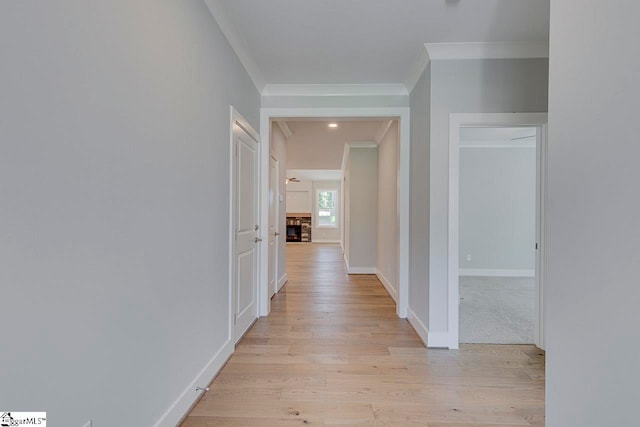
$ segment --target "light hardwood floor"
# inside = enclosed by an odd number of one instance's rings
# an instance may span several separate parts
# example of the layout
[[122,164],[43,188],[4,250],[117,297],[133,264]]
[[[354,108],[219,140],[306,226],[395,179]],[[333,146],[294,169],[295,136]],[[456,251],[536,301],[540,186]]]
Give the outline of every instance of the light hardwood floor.
[[183,423],[182,427],[268,427],[348,425],[353,426],[435,427],[544,426],[544,352],[531,346],[462,345],[458,351],[425,349],[407,321],[396,317],[394,303],[375,276],[346,274],[341,251],[337,245],[287,245],[288,284],[273,298],[271,315],[258,321],[238,346],[233,356]]

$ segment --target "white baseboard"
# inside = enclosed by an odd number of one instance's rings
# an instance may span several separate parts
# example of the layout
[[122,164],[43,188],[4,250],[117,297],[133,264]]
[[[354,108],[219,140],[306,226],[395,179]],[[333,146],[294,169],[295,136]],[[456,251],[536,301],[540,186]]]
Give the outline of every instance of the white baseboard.
[[287,273],[284,273],[282,277],[278,280],[278,291],[286,284],[288,280],[288,276]]
[[341,242],[338,240],[314,240],[316,239],[312,240],[312,243],[327,244],[338,244]]
[[154,427],[175,427],[190,410],[202,393],[201,391],[196,391],[196,387],[207,387],[219,372],[227,361],[234,351],[234,343],[229,339],[200,372],[196,377],[180,395],[178,398],[167,410],[154,425]]
[[449,334],[445,332],[430,332],[428,338],[428,348],[450,348]]
[[378,270],[374,267],[348,267],[348,274],[369,274],[373,275],[376,274],[376,270]]
[[523,269],[518,270],[514,269],[508,270],[510,269],[459,269],[459,276],[470,276],[493,277],[535,277],[535,270]]
[[409,307],[407,319],[426,347],[428,346],[428,341],[429,335],[428,330],[424,324],[420,320],[413,311]]
[[397,305],[398,297],[397,292],[386,277],[385,277],[383,273],[378,270],[376,270],[376,275],[394,301]]

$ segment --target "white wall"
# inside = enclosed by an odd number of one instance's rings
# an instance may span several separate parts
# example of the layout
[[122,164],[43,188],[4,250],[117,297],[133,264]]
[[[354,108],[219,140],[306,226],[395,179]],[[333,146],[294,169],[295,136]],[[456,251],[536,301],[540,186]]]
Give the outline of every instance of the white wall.
[[337,200],[341,201],[341,185],[340,181],[313,181],[313,189],[312,193],[313,203],[312,234],[312,242],[320,243],[324,242],[337,243],[341,241],[341,232],[342,222],[340,219],[340,211],[342,208],[340,201],[338,204],[337,228],[317,227],[317,192],[324,190],[333,190],[337,191]]
[[[481,147],[460,147],[459,181],[459,266],[462,274],[469,271],[471,275],[494,274],[497,269],[505,274],[535,275],[536,191],[536,150],[534,145],[519,148]],[[467,260],[467,255],[471,255],[471,260]]]
[[[447,294],[448,222],[448,162],[449,114],[457,113],[542,112],[547,110],[548,61],[544,59],[491,59],[487,60],[439,60],[431,62],[431,90],[430,155],[428,166],[430,172],[429,207],[429,321],[428,326],[430,334],[442,335],[448,333]],[[411,181],[419,193],[418,201],[426,196],[421,181]],[[423,157],[411,166],[420,169],[427,169]],[[422,211],[412,210],[412,214],[425,215]]]
[[229,340],[228,248],[229,230],[229,107],[232,103],[257,129],[260,96],[202,1],[141,0],[134,2],[88,2],[61,0],[55,2],[37,1],[4,2],[0,3],[0,55],[2,59],[0,117],[0,244],[2,299],[0,321],[5,348],[0,353],[0,401],[6,410],[46,410],[51,425],[82,426],[91,418],[96,426],[114,425],[114,415],[128,425],[152,426],[184,390],[195,400],[196,394],[189,385]]
[[312,203],[313,199],[313,185],[311,180],[302,180],[299,182],[290,181],[286,186],[286,213],[307,213],[311,214],[313,211],[313,207]]
[[640,288],[638,284],[638,267],[640,263],[640,202],[636,188],[640,178],[640,146],[636,143],[640,130],[638,115],[640,108],[640,57],[638,51],[640,5],[634,1],[552,0],[551,5],[548,184],[548,253],[546,299],[547,319],[546,426],[553,427],[637,426],[640,341]]
[[347,175],[349,188],[347,194],[348,200],[344,203],[348,205],[347,212],[349,216],[345,220],[348,224],[348,266],[350,272],[355,272],[371,274],[375,273],[377,257],[377,228],[378,192],[377,188],[378,158],[377,147],[364,148],[360,147],[356,148],[350,147],[349,152]]
[[430,153],[431,91],[431,63],[426,68],[410,95],[411,103],[411,164],[410,168],[411,176],[410,244],[409,285],[409,320],[423,340],[427,340],[427,331],[429,320],[429,241],[430,236],[429,223],[429,217],[430,177],[429,173]]
[[286,137],[281,130],[278,125],[274,123],[271,128],[272,130],[270,142],[271,142],[271,155],[275,157],[278,161],[279,171],[278,184],[280,197],[281,201],[279,205],[278,228],[280,235],[278,238],[278,263],[276,275],[279,284],[283,284],[282,283],[286,274],[286,189],[287,185],[285,181],[287,170],[287,160]]
[[398,211],[399,159],[398,155],[399,149],[399,134],[398,121],[394,121],[378,145],[378,199],[377,246],[377,273],[380,279],[388,289],[393,298],[397,299],[398,284],[397,280],[398,266]]

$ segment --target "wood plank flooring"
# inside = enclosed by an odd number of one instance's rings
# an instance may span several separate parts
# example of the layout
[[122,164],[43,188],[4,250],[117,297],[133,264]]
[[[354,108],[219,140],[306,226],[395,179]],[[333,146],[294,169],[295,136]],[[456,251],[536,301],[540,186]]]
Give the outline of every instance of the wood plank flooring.
[[238,346],[233,356],[183,423],[181,427],[277,427],[302,426],[485,427],[544,426],[544,353],[532,346],[463,345],[458,351],[426,349],[406,320],[397,318],[394,303],[375,276],[346,274],[340,248],[336,245],[314,245],[287,245],[287,268],[289,283],[273,298],[271,315],[258,321]]

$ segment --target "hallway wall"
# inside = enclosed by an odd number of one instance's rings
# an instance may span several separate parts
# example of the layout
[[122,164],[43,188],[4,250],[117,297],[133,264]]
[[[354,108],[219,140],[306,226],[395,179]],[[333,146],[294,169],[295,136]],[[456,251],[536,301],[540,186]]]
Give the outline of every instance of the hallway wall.
[[638,285],[638,267],[640,263],[640,202],[636,188],[640,178],[640,146],[636,143],[640,128],[638,113],[640,109],[640,57],[638,51],[640,4],[634,1],[554,0],[551,4],[549,132],[548,157],[548,264],[545,296],[547,313],[546,426],[553,427],[633,426],[638,424],[637,415],[640,343],[640,291]]
[[[448,237],[448,182],[449,118],[451,113],[547,112],[548,76],[548,59],[486,59],[482,60],[437,60],[431,62],[430,152],[429,163],[416,166],[429,169],[430,176],[429,203],[429,308],[429,332],[434,346],[442,345],[441,338],[448,333],[448,290],[447,279]],[[426,211],[419,214],[426,215]]]
[[398,213],[399,159],[399,136],[398,121],[394,120],[387,132],[378,145],[378,180],[377,184],[378,192],[377,243],[377,274],[393,298],[397,303],[398,284],[397,280],[398,266],[398,224],[399,220]]
[[0,3],[0,56],[2,60],[0,106],[0,253],[3,308],[0,312],[4,350],[0,352],[0,401],[6,410],[46,410],[52,425],[82,426],[91,418],[96,426],[114,425],[114,414],[127,425],[153,426],[174,403],[197,398],[192,382],[204,371],[203,380],[230,347],[229,336],[229,105],[233,105],[258,129],[260,96],[202,1],[153,0],[96,2],[60,1],[9,1]]

